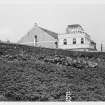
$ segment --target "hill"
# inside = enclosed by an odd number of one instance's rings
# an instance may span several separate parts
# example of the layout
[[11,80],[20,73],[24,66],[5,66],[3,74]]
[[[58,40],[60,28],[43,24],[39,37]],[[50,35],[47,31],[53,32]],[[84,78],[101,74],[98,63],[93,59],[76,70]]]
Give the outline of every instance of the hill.
[[41,48],[29,46],[13,44],[0,43],[0,100],[3,101],[65,101],[66,92],[69,91],[71,92],[71,101],[105,101],[105,53],[101,52],[79,52],[68,51],[59,49],[53,49]]

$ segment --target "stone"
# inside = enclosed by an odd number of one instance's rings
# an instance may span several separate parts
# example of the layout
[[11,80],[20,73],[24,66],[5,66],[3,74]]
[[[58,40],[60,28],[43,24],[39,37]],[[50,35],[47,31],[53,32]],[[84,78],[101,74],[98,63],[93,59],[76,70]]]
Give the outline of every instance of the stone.
[[89,60],[88,65],[88,66],[94,68],[98,66],[98,64],[94,62],[90,62]]

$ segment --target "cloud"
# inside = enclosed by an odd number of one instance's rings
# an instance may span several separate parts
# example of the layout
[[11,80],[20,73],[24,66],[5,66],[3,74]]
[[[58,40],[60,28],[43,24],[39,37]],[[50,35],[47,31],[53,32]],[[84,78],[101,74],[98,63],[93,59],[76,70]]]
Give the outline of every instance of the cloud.
[[76,5],[76,3],[80,4],[89,3],[96,3],[94,4],[98,3],[96,4],[102,3],[100,4],[105,3],[105,0],[0,0],[0,4],[34,4],[32,3],[36,4],[41,3],[46,3],[55,4],[56,3],[57,4],[58,3],[62,4],[67,3],[65,4],[71,3],[69,4],[75,3]]

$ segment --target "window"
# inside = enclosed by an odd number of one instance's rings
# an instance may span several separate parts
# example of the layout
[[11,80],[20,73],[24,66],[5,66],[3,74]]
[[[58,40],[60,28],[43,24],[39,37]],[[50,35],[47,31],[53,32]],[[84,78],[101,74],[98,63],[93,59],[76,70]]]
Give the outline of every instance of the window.
[[73,38],[73,44],[76,44],[76,38]]
[[38,35],[35,35],[34,38],[34,46],[37,46],[37,41],[38,43],[37,36]]
[[35,42],[37,42],[37,35],[35,35]]
[[63,45],[67,45],[67,39],[64,39],[63,43],[65,44]]
[[56,40],[55,45],[57,49],[58,47],[58,42]]
[[81,38],[81,44],[84,44],[84,38]]

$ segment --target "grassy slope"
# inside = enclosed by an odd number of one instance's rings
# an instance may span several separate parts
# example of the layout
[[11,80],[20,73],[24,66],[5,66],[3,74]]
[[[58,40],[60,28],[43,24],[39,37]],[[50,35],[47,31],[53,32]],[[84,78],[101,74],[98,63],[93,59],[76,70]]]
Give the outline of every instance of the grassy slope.
[[[69,90],[71,91],[72,95],[72,101],[84,101],[88,100],[95,101],[104,101],[105,99],[105,61],[104,63],[105,57],[105,53],[94,52],[88,53],[90,52],[74,52],[70,51],[58,50],[42,48],[37,48],[26,46],[11,44],[7,44],[1,43],[0,46],[0,92],[3,97],[4,95],[5,100],[30,101],[65,101],[65,93]],[[77,59],[78,55],[81,59],[81,57],[89,57],[89,59],[93,59],[98,62],[98,67],[96,68],[91,68],[79,69],[74,67],[68,66],[59,65],[43,62],[45,61],[38,60],[38,56],[39,57],[43,55],[48,56],[48,55],[52,56],[57,55],[68,56],[73,57]],[[96,59],[99,59],[100,57],[100,62]]]

